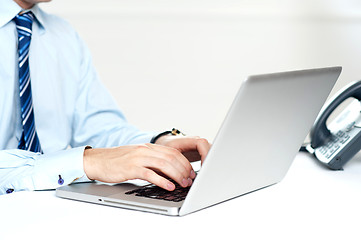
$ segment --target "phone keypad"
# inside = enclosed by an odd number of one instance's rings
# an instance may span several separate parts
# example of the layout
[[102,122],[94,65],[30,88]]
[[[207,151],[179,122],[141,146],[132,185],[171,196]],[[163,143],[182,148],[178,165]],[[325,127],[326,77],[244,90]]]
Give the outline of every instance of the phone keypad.
[[319,153],[323,155],[328,159],[343,145],[350,139],[350,135],[343,131],[338,131],[334,136],[333,134],[332,140],[325,145],[326,146],[321,147],[318,149]]

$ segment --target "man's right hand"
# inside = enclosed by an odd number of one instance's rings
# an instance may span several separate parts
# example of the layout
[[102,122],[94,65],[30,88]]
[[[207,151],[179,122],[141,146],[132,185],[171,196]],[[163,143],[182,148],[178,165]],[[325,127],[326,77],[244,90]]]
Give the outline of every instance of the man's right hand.
[[142,145],[131,145],[112,148],[86,149],[84,152],[84,171],[89,179],[94,180],[111,183],[117,183],[134,179],[142,179],[161,187],[169,191],[175,190],[175,185],[164,177],[162,175],[170,177],[183,187],[189,187],[196,175],[191,165],[185,156],[175,148],[154,144],[144,144]]

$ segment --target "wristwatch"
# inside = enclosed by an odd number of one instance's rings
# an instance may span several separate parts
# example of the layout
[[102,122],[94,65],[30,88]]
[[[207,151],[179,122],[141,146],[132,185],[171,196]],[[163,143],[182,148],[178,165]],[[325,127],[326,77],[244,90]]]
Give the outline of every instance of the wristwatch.
[[184,134],[179,130],[175,128],[171,128],[173,129],[170,131],[166,131],[159,134],[155,136],[151,139],[150,143],[154,144],[160,137],[167,135],[170,135],[168,134],[176,136],[177,135],[181,135],[185,136],[185,134]]

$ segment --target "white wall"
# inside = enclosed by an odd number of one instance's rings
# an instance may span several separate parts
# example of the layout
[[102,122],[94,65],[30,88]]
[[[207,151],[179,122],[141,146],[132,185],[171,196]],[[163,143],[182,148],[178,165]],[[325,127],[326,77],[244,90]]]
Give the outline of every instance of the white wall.
[[201,135],[213,139],[241,82],[247,75],[287,70],[338,65],[342,65],[344,69],[336,88],[337,90],[348,82],[361,79],[361,2],[354,0],[253,0],[246,1],[238,0],[171,0],[104,0],[100,1],[78,0],[53,0],[52,3],[42,4],[43,9],[61,16],[70,21],[90,47],[96,67],[102,80],[109,89],[131,122],[145,130],[163,131],[176,126],[189,134]]

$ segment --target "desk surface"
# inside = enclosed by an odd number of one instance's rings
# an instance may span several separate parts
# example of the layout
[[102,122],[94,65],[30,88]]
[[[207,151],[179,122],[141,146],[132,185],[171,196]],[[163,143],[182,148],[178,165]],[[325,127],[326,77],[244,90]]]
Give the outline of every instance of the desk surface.
[[0,227],[1,231],[0,239],[25,239],[32,237],[39,239],[105,239],[109,238],[122,239],[163,239],[174,233],[173,239],[189,239],[213,237],[212,239],[349,239],[360,239],[361,195],[361,154],[357,155],[346,167],[344,171],[331,171],[321,166],[305,153],[299,153],[285,179],[280,183],[273,186],[223,203],[183,217],[171,217],[122,209],[57,198],[54,191],[32,192],[21,192],[0,196]]

